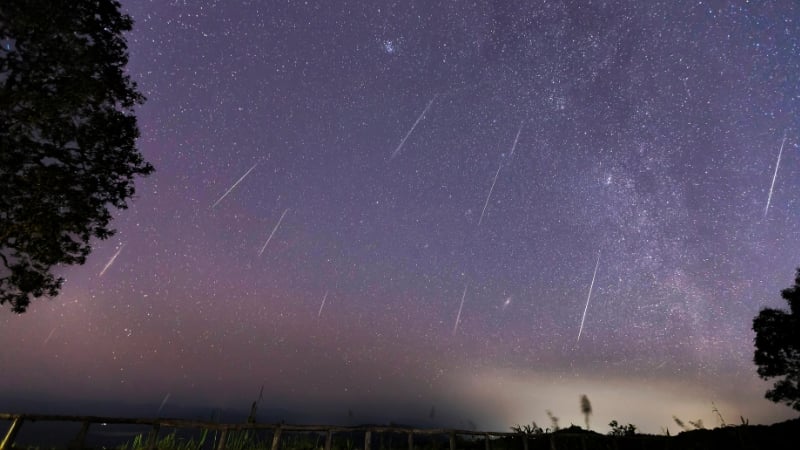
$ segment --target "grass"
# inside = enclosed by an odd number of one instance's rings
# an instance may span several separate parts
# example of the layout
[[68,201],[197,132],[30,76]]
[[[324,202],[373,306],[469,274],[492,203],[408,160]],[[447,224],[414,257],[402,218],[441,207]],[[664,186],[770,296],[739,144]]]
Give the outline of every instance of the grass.
[[[205,445],[207,438],[209,434],[209,430],[203,430],[200,437],[196,442],[194,438],[186,439],[178,436],[176,431],[160,438],[156,442],[155,447],[160,450],[195,450],[201,448]],[[121,450],[139,450],[148,448],[148,443],[149,433],[137,435],[133,440],[115,448]]]
[[[159,450],[194,450],[206,448],[216,448],[217,442],[221,437],[220,433],[203,430],[199,439],[180,437],[176,431],[158,438],[154,447]],[[227,433],[224,447],[228,450],[270,450],[272,446],[272,434],[250,430],[234,430]],[[324,444],[324,437],[317,433],[284,433],[280,442],[281,450],[309,450],[322,449]],[[113,448],[117,450],[141,450],[148,449],[148,439],[150,434],[144,433],[136,436],[132,441]],[[348,437],[343,439],[334,439],[331,450],[355,450],[356,446],[353,438]]]
[[[158,437],[154,447],[159,450],[194,450],[206,448],[216,448],[217,441],[221,438],[221,433],[206,430],[202,430],[199,438],[187,438],[179,436],[177,431]],[[272,439],[260,436],[257,432],[250,430],[230,431],[226,434],[225,448],[229,450],[267,450],[271,449]],[[143,450],[148,448],[149,433],[144,433],[136,436],[132,441],[114,448],[118,450]],[[313,446],[307,446],[295,439],[288,448],[296,449],[313,448]]]
[[[179,436],[177,431],[158,437],[154,447],[159,450],[184,450],[215,449],[220,434],[203,430],[200,438],[188,438]],[[270,450],[272,446],[272,434],[248,430],[240,430],[227,432],[225,448],[229,450]],[[325,439],[323,434],[313,432],[289,433],[283,432],[280,441],[280,450],[323,450]],[[364,433],[342,433],[333,437],[331,450],[355,450],[363,448],[363,437],[357,436]],[[407,450],[405,435],[402,439],[393,439],[388,435],[386,440],[377,432],[373,437],[372,447],[376,450]],[[415,436],[415,450],[439,450],[448,449],[446,438],[434,439],[423,436]],[[149,433],[142,433],[129,442],[112,448],[116,450],[142,450],[149,449]],[[483,449],[483,439],[468,439],[456,438],[460,449],[475,448]],[[507,447],[498,440],[493,440],[493,450],[501,450]]]

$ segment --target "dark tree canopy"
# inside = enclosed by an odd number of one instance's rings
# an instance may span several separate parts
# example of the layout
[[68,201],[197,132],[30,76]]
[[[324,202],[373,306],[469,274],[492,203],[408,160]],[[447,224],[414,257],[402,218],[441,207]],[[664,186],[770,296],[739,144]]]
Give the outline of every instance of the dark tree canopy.
[[143,159],[134,145],[139,132],[133,108],[144,100],[124,70],[128,60],[127,45],[122,33],[131,29],[133,20],[120,12],[120,3],[109,0],[1,0],[0,5],[0,305],[8,303],[15,312],[24,313],[32,298],[57,295],[63,281],[51,272],[60,264],[83,264],[91,249],[90,238],[106,239],[115,233],[109,226],[112,208],[125,209],[134,192],[134,176],[151,174],[153,167]]
[[757,372],[762,379],[777,378],[772,389],[768,390],[766,394],[767,398],[777,403],[782,402],[800,412],[800,268],[796,274],[794,286],[783,290],[781,295],[789,304],[789,311],[768,308],[762,309],[753,322],[753,329],[756,333],[754,362],[758,367]]

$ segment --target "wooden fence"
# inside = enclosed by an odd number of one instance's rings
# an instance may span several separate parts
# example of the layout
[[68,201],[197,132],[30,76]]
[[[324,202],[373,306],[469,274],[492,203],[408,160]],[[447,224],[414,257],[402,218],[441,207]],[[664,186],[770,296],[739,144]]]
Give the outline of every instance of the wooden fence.
[[522,450],[528,450],[528,440],[526,434],[503,432],[484,432],[454,429],[422,429],[387,426],[362,426],[350,427],[338,426],[241,423],[236,424],[177,419],[120,418],[116,417],[23,414],[0,413],[0,420],[12,422],[0,445],[0,450],[6,450],[12,447],[23,423],[40,421],[55,422],[76,422],[82,424],[77,436],[68,444],[70,448],[83,448],[91,424],[118,424],[150,426],[151,430],[148,436],[146,448],[155,449],[160,431],[165,428],[182,429],[199,429],[219,432],[215,450],[225,450],[228,433],[233,431],[256,430],[271,430],[273,434],[271,450],[279,450],[282,432],[310,432],[325,433],[324,450],[332,450],[332,438],[334,433],[364,433],[364,450],[371,450],[372,433],[390,433],[407,434],[408,450],[414,450],[414,435],[422,436],[443,435],[449,436],[449,450],[456,450],[456,436],[484,437],[485,449],[490,450],[490,438],[495,437],[522,437]]

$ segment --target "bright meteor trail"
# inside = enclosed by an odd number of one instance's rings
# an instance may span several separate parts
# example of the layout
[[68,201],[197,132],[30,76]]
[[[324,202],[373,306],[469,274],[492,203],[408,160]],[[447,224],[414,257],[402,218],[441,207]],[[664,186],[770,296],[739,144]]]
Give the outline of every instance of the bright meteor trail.
[[460,319],[461,314],[463,307],[466,294],[468,285],[465,285],[465,286],[460,303],[459,309],[457,315],[453,330],[453,336],[456,333]]
[[286,208],[280,217],[279,220],[273,229],[269,236],[267,240],[258,253],[258,256],[261,256],[262,254],[273,237],[275,233],[279,227],[284,217],[288,210]]
[[509,158],[513,156],[517,143],[522,130],[522,125],[521,123],[517,133],[514,141],[512,147],[509,157]]
[[478,225],[480,226],[490,199],[495,185],[501,168],[502,167],[502,163],[501,163],[498,168],[495,175],[483,207],[481,215],[479,219]]
[[98,276],[102,277],[107,270],[113,264],[123,248],[124,248],[124,244],[120,246],[120,247],[110,259],[101,271]]
[[[496,172],[492,183],[484,204],[478,224],[480,226],[490,199],[501,169],[502,167],[502,160]],[[522,125],[521,123],[516,135],[509,155],[509,159],[513,156],[520,134],[522,130]]]
[[782,153],[786,140],[786,132],[784,132],[784,135],[779,152],[775,169],[770,188],[767,201],[764,212],[764,217],[768,216],[767,215],[770,204],[777,175],[781,159]]
[[587,298],[586,304],[583,313],[578,335],[576,342],[576,346],[578,344],[581,336],[584,325],[584,323],[588,309],[589,303],[591,298],[593,286],[596,276],[599,265],[600,257],[600,253],[599,251],[596,264],[590,286],[589,292]]
[[242,182],[245,177],[257,166],[257,162],[248,170],[229,188],[210,208],[214,208],[218,204],[234,189],[235,189],[238,184]]
[[328,295],[328,291],[326,291],[324,295],[322,300],[321,305],[318,312],[318,317],[320,317],[324,307],[326,299]]
[[407,139],[412,133],[418,124],[424,116],[438,95],[434,95],[418,118],[404,137],[399,144],[389,159],[393,159],[399,152]]

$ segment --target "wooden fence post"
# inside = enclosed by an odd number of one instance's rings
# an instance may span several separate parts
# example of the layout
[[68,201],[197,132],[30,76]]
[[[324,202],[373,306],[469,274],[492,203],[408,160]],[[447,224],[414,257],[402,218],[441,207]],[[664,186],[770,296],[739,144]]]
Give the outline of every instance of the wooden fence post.
[[20,429],[24,420],[18,417],[15,417],[6,435],[0,444],[0,450],[5,450],[10,448],[13,446],[16,436]]
[[528,442],[528,438],[527,434],[522,434],[521,437],[522,437],[523,445],[523,450],[529,450]]
[[489,434],[487,433],[485,433],[485,450],[490,450],[490,441]]
[[408,434],[408,450],[414,450],[414,445],[413,441],[414,441],[413,437],[413,433],[411,430]]
[[456,436],[455,431],[451,431],[450,434],[449,438],[449,442],[450,450],[456,450]]
[[219,439],[217,442],[216,450],[224,450],[226,443],[228,431],[228,428],[223,428],[220,433],[219,435]]
[[156,450],[157,446],[157,440],[160,429],[160,423],[156,422],[154,425],[148,438],[148,442],[146,448],[149,450]]
[[282,431],[280,424],[275,430],[273,437],[272,443],[271,450],[278,450]]
[[550,450],[557,450],[555,439],[555,434],[551,434],[550,437]]
[[328,429],[326,434],[325,445],[324,450],[331,450],[332,444],[332,430]]
[[83,449],[85,445],[85,439],[88,433],[90,425],[90,421],[84,421],[78,434],[74,439],[69,445],[68,448],[79,449]]
[[371,448],[371,431],[367,430],[365,433],[364,444],[364,450],[370,450]]

